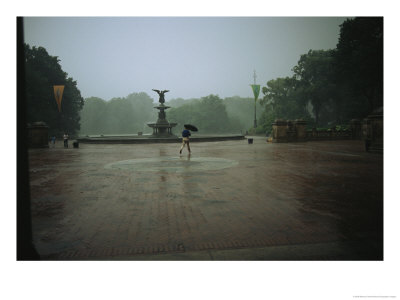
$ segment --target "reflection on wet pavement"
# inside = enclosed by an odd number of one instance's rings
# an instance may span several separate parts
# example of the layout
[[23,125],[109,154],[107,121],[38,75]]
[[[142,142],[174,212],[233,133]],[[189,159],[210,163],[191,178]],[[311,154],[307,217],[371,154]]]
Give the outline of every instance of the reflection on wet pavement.
[[104,167],[107,169],[112,169],[129,170],[135,172],[192,172],[223,169],[237,165],[238,162],[222,158],[204,157],[169,157],[163,156],[163,157],[135,159],[120,161],[109,164]]
[[[246,249],[292,245],[320,245],[324,243],[350,243],[351,247],[335,247],[339,253],[327,259],[382,259],[383,221],[383,156],[365,153],[361,141],[314,142],[293,144],[271,144],[262,139],[255,139],[252,145],[239,141],[200,143],[193,146],[193,155],[176,156],[180,145],[169,144],[145,145],[83,145],[78,149],[50,149],[30,150],[30,177],[34,242],[39,253],[46,259],[67,259],[110,258],[120,255],[148,255],[209,250]],[[323,253],[314,253],[310,259],[326,258]]]

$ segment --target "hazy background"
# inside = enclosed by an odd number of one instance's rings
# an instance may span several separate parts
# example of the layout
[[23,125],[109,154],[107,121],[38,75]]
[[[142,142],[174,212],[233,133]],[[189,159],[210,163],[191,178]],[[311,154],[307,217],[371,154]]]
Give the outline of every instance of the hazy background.
[[181,97],[186,99],[216,94],[222,97],[240,96],[251,97],[252,93],[249,84],[253,83],[253,70],[257,72],[257,83],[264,85],[271,79],[292,75],[291,69],[297,64],[301,54],[307,53],[309,49],[318,50],[335,48],[339,35],[339,25],[347,18],[343,17],[26,17],[24,20],[25,42],[32,46],[43,46],[51,56],[58,56],[63,70],[78,83],[78,88],[84,98],[95,96],[107,100],[116,97],[123,97],[132,92],[145,92],[156,99],[158,95],[151,89],[169,89],[165,100]]

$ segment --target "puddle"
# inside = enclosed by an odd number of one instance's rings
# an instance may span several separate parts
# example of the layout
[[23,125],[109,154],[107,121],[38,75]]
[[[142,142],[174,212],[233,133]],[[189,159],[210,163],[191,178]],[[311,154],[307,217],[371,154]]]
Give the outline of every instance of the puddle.
[[129,170],[137,172],[163,172],[172,173],[193,172],[213,170],[218,170],[232,167],[238,165],[237,161],[222,158],[206,157],[194,157],[182,156],[180,157],[163,157],[149,158],[125,160],[112,163],[106,165],[105,168],[108,169]]

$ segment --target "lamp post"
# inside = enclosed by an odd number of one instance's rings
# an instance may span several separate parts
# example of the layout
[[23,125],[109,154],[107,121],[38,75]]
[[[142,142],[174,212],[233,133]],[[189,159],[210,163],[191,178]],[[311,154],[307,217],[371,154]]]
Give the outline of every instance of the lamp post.
[[254,128],[258,127],[257,126],[256,111],[256,102],[258,98],[260,90],[260,85],[257,85],[256,82],[256,72],[254,69],[254,76],[253,74],[254,80],[254,84],[251,85],[253,91],[255,102],[254,120]]

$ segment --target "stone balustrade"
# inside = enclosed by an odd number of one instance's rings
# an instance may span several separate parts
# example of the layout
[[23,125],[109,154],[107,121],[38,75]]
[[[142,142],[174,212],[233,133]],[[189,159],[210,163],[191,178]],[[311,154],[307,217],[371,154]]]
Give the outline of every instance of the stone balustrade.
[[307,141],[309,138],[306,128],[307,122],[301,119],[296,119],[295,121],[278,119],[273,123],[272,142],[300,142]]
[[352,139],[352,131],[350,130],[337,130],[334,128],[329,129],[325,130],[318,130],[315,128],[311,129],[313,130],[308,130],[307,133],[307,139],[305,140],[335,140]]
[[272,142],[278,143],[283,142],[300,142],[311,141],[334,140],[352,139],[353,140],[365,140],[367,151],[379,152],[383,152],[383,108],[380,108],[367,117],[363,122],[357,119],[350,120],[349,129],[342,130],[338,130],[334,127],[330,129],[322,130],[318,130],[314,128],[310,130],[306,129],[307,122],[301,119],[297,119],[296,121],[277,119],[272,125]]
[[366,151],[382,153],[383,151],[383,135],[384,137],[383,129],[384,125],[383,116],[383,107],[373,110],[373,113],[366,118],[362,127],[363,134],[365,141]]

